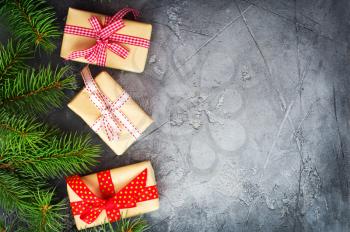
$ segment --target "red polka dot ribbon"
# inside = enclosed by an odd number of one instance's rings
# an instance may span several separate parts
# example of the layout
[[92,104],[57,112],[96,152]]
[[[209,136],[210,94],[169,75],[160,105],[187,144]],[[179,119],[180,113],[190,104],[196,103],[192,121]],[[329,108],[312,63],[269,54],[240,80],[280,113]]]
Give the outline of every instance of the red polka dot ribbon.
[[89,18],[89,22],[93,29],[78,26],[70,25],[65,25],[64,33],[93,38],[97,39],[96,40],[96,44],[91,47],[87,49],[72,52],[67,59],[70,60],[78,58],[83,57],[91,63],[95,63],[101,66],[105,66],[107,54],[106,53],[108,49],[120,57],[125,58],[128,56],[128,50],[120,44],[127,44],[142,47],[148,48],[150,43],[148,39],[141,38],[122,34],[116,34],[115,32],[119,30],[125,26],[122,18],[129,13],[132,13],[135,19],[139,16],[139,12],[137,10],[130,8],[124,8],[119,11],[112,17],[106,17],[103,25],[99,22],[97,17],[93,16]]
[[90,224],[95,221],[102,211],[106,210],[107,217],[110,222],[118,221],[121,218],[120,209],[123,209],[137,207],[137,203],[158,198],[158,191],[156,185],[150,186],[146,186],[147,178],[147,168],[146,168],[130,182],[120,190],[116,192],[113,184],[111,175],[109,170],[97,173],[99,188],[102,198],[95,196],[82,180],[79,176],[71,176],[66,179],[67,183],[70,187],[82,200],[70,203],[73,215],[80,215],[80,219],[84,221],[85,223]]

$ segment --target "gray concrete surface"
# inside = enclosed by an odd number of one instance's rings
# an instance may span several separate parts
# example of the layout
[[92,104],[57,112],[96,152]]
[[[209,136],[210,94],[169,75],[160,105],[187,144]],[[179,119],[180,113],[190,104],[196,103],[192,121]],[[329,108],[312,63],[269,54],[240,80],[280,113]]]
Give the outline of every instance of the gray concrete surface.
[[[231,231],[350,231],[349,184],[350,171],[349,94],[350,83],[349,46],[350,0],[239,0],[235,1],[223,0],[162,1],[152,0],[99,2],[83,0],[51,0],[63,29],[65,15],[69,6],[109,14],[127,5],[140,9],[143,13],[142,20],[153,24],[152,42],[146,70],[142,75],[105,68],[155,120],[155,124],[122,156],[116,157],[110,149],[104,145],[104,153],[99,166],[95,167],[92,172],[150,159],[154,165],[160,191],[161,207],[159,211],[146,215],[154,232]],[[79,117],[66,107],[50,113],[47,120],[67,131],[80,131],[94,134]],[[58,51],[48,59],[55,64],[72,64],[77,71],[84,65],[73,62],[66,62],[59,58]],[[64,181],[56,185],[61,196],[66,196]],[[104,143],[93,134],[95,143]],[[70,91],[69,96],[76,94]]]

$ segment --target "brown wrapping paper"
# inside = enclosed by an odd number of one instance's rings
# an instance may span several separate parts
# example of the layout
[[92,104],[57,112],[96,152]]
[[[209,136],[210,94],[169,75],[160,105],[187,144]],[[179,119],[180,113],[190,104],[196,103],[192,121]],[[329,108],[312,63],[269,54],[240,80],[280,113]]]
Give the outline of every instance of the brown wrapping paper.
[[[141,172],[146,168],[147,168],[148,173],[146,186],[156,185],[155,174],[150,161],[144,161],[144,162],[113,169],[111,169],[111,174],[113,183],[116,191],[118,191],[126,185]],[[120,211],[123,218],[135,216],[156,210],[159,208],[159,199],[152,199],[154,200],[145,201],[137,203],[137,207],[126,209],[121,209]],[[75,221],[76,225],[79,230],[86,228],[97,226],[108,222],[107,215],[104,209],[97,219],[92,223],[88,224],[81,220],[79,215],[74,216]],[[101,197],[101,194],[99,190],[99,186],[96,174],[92,174],[87,176],[81,177],[83,181],[87,186],[97,197]],[[67,184],[67,190],[70,203],[71,202],[80,201],[81,199]]]
[[[90,127],[101,115],[100,112],[92,102],[89,98],[89,94],[85,88],[75,96],[72,101],[68,103],[68,107],[81,117]],[[129,98],[129,99],[120,109],[138,130],[142,133],[153,121],[139,106],[133,99]],[[110,141],[107,136],[103,129],[99,130],[97,133],[106,144],[118,155],[123,154],[128,147],[135,141],[135,138],[120,124],[121,131],[118,141]],[[121,86],[106,72],[101,72],[95,79],[96,82],[99,88],[110,100],[114,101],[122,94],[123,90]]]
[[[139,73],[143,72],[147,58],[148,48],[140,47],[126,44],[122,44],[122,46],[126,47],[129,51],[128,57],[124,59],[107,49],[106,67],[129,71]],[[93,38],[86,37],[69,34],[64,34],[61,49],[61,57],[66,59],[73,51],[82,50],[86,49],[94,45],[96,40]],[[124,19],[125,27],[115,33],[128,35],[143,38],[150,40],[153,25]],[[66,24],[88,28],[92,28],[88,20],[92,16],[97,16],[100,22],[104,22],[105,15],[69,8],[67,17]],[[85,63],[90,63],[85,58],[81,57],[74,60]]]

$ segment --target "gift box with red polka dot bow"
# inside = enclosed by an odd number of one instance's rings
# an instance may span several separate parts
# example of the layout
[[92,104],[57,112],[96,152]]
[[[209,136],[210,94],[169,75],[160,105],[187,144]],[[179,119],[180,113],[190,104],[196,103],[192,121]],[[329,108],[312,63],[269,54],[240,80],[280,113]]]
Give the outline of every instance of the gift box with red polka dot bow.
[[79,230],[100,225],[108,222],[113,222],[123,218],[131,217],[153,211],[159,209],[159,201],[157,188],[153,169],[149,161],[145,161],[140,163],[113,169],[81,177],[79,176],[71,176],[66,178],[68,195],[72,211],[77,227]]

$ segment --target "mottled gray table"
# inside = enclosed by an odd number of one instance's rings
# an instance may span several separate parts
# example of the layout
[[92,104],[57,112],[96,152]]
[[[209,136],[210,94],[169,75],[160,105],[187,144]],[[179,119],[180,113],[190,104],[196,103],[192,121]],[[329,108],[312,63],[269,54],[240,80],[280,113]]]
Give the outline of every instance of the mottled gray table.
[[[114,1],[110,3],[82,0],[51,0],[50,4],[54,5],[62,29],[68,6],[109,14],[127,5],[140,9],[143,13],[142,20],[153,24],[152,42],[145,72],[141,74],[106,69],[155,120],[155,124],[122,156],[116,157],[108,147],[103,144],[104,152],[101,164],[92,171],[105,169],[150,159],[154,165],[159,186],[161,203],[160,210],[146,216],[152,226],[152,231],[166,232],[171,231],[185,232],[200,231],[350,231],[349,189],[350,163],[349,123],[350,118],[349,95],[350,83],[349,46],[350,0],[257,0],[231,1],[227,0],[159,1]],[[80,131],[94,134],[79,117],[66,107],[51,113],[46,119],[67,131]],[[50,58],[52,64],[70,63],[78,71],[83,65],[72,62],[64,62],[56,51]],[[57,186],[60,194],[66,196],[64,182]],[[93,134],[95,143],[103,143],[97,136]]]

